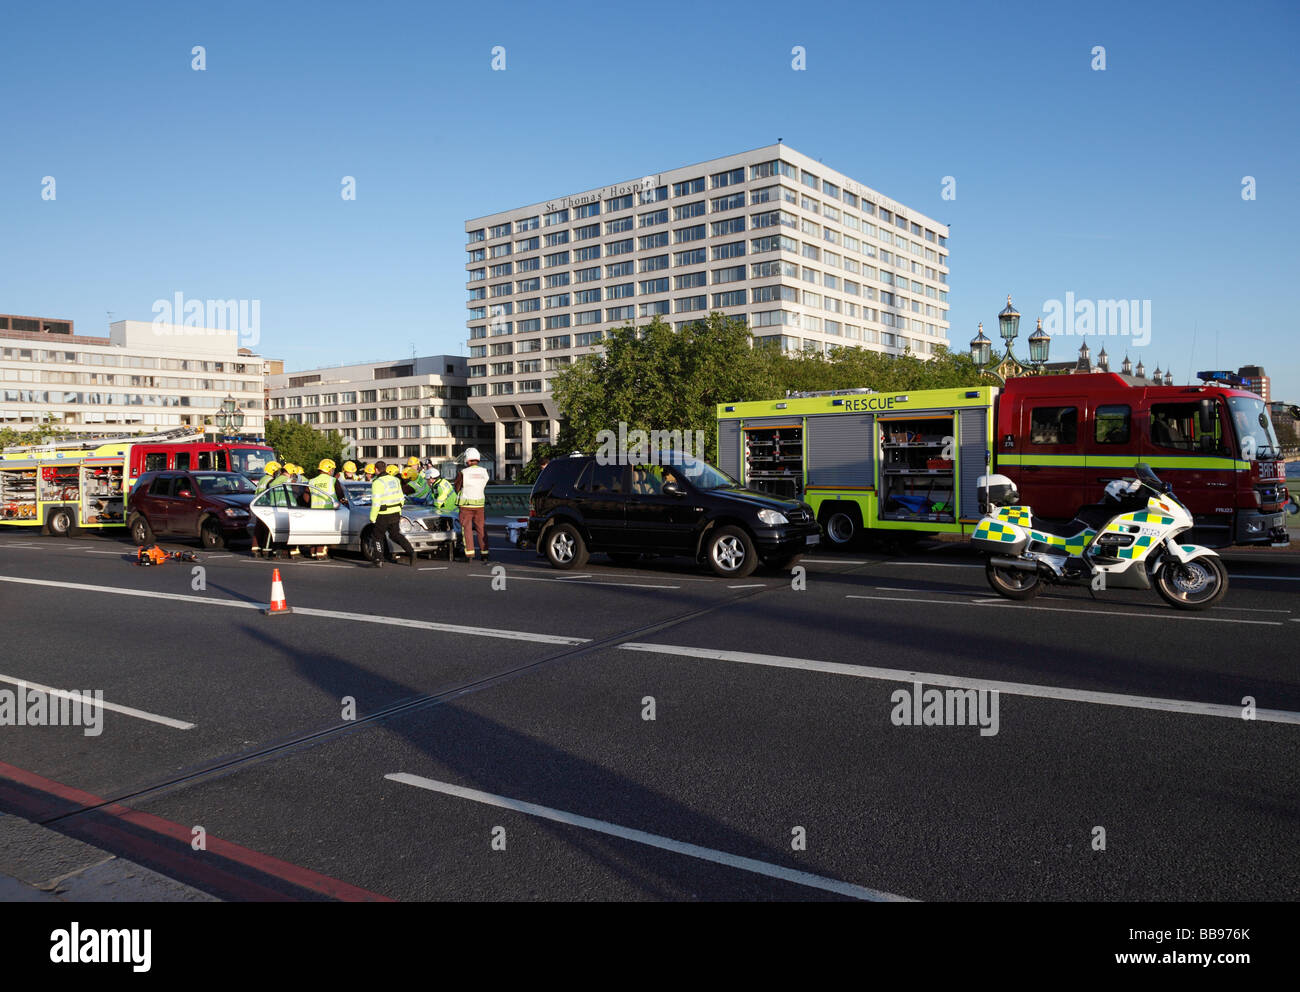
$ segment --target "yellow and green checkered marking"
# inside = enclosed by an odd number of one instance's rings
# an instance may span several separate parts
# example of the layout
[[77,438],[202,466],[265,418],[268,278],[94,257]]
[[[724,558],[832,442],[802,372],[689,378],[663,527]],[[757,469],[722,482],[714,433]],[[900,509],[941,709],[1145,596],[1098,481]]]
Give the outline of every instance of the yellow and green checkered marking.
[[1064,537],[1033,530],[1030,531],[1030,536],[1033,541],[1064,550],[1069,554],[1075,556],[1081,556],[1096,532],[1092,529],[1087,529],[1075,535]]
[[972,535],[973,539],[980,539],[997,542],[1011,543],[1019,539],[1020,533],[1012,526],[1005,525],[1002,521],[986,518],[981,521]]

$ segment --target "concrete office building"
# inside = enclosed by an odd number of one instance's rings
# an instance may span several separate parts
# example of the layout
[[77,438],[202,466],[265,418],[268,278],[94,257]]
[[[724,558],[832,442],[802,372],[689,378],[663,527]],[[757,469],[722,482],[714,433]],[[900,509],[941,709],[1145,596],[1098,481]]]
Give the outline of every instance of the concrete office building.
[[758,342],[791,350],[851,346],[927,356],[948,343],[948,228],[784,145],[779,144],[476,218],[466,222],[470,406],[493,426],[496,454],[507,475],[530,458],[533,441],[554,437],[559,413],[550,394],[553,373],[598,348],[609,329],[658,317],[679,327],[715,311],[747,321]]
[[270,375],[270,419],[305,423],[321,431],[335,430],[356,442],[356,460],[423,458],[453,458],[469,446],[485,446],[491,439],[491,430],[466,406],[468,389],[464,356],[441,355],[313,369]]
[[108,337],[76,334],[71,320],[0,315],[0,426],[23,431],[47,422],[73,433],[92,436],[149,433],[180,427],[205,428],[229,399],[245,415],[243,433],[260,434],[264,427],[263,359],[240,346],[238,332],[140,321],[112,322]]

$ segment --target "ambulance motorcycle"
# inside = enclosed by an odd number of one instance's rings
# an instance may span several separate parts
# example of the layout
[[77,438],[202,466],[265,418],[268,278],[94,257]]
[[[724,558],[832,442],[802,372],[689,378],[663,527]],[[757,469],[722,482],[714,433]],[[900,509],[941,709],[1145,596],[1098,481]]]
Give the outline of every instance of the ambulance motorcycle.
[[1059,525],[1034,520],[1032,508],[1019,504],[1019,495],[1013,482],[1004,475],[982,475],[978,481],[985,514],[972,535],[973,546],[988,554],[986,573],[989,584],[999,595],[1012,600],[1032,600],[1046,584],[1086,586],[1095,591],[1113,588],[1152,589],[1175,608],[1204,611],[1225,597],[1228,585],[1227,572],[1218,554],[1205,547],[1179,543],[1177,537],[1193,528],[1193,516],[1145,462],[1135,465],[1136,478],[1108,482],[1102,503],[1082,507],[1070,523]]

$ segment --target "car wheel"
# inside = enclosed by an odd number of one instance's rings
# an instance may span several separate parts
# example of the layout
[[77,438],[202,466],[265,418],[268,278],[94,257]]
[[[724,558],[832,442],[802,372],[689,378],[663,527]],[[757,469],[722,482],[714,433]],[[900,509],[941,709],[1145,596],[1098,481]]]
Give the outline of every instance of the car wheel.
[[73,529],[73,519],[72,514],[67,508],[59,508],[51,512],[46,522],[49,533],[54,536],[70,536]]
[[211,517],[203,522],[200,533],[200,538],[203,548],[207,550],[214,550],[223,549],[227,544],[219,522]]
[[360,538],[362,552],[365,558],[372,564],[383,559],[383,553],[375,537],[375,532],[372,526],[368,526],[363,531]]
[[585,565],[590,555],[582,536],[574,525],[567,523],[560,523],[547,532],[544,544],[547,557],[553,567],[558,569],[567,570]]
[[751,574],[758,565],[758,557],[751,538],[743,529],[733,526],[724,526],[712,533],[707,541],[706,556],[709,565],[716,575],[726,578],[742,578]]
[[144,517],[137,515],[132,520],[129,528],[132,541],[139,546],[146,546],[154,543],[155,536],[150,526]]

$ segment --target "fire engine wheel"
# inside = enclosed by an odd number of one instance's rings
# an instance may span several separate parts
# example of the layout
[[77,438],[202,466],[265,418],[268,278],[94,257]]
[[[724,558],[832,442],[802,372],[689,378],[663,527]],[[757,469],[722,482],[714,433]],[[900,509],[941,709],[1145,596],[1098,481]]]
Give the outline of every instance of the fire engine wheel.
[[1042,581],[1039,575],[1034,571],[1009,568],[998,568],[990,560],[986,565],[986,576],[990,586],[1000,595],[1008,599],[1023,601],[1036,597],[1042,589]]
[[829,547],[836,550],[846,550],[850,548],[860,535],[861,527],[857,518],[852,514],[844,510],[835,509],[825,515],[821,524]]
[[154,543],[154,535],[148,522],[142,516],[137,516],[132,519],[129,527],[132,542],[139,546],[146,546]]
[[1206,556],[1185,563],[1168,558],[1155,574],[1155,583],[1157,591],[1166,602],[1179,609],[1190,610],[1204,610],[1218,602],[1226,595],[1228,584],[1226,568],[1218,557]]
[[54,536],[71,536],[74,525],[72,513],[64,508],[59,508],[52,511],[47,520],[47,525],[49,533]]
[[207,518],[201,527],[200,538],[202,546],[208,550],[222,549],[227,545],[219,522],[212,518]]
[[561,523],[549,530],[544,538],[544,545],[546,556],[554,568],[566,570],[585,565],[589,558],[589,553],[582,535],[571,523]]

